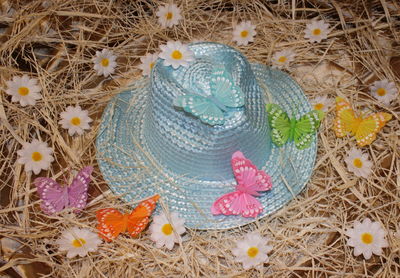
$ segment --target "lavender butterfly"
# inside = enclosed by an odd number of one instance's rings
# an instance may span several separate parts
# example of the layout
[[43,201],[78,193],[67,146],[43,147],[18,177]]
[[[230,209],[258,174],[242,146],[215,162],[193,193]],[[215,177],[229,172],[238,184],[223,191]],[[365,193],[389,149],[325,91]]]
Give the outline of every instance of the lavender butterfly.
[[93,170],[93,167],[87,166],[80,171],[72,181],[71,185],[63,187],[54,180],[50,178],[39,177],[35,179],[34,183],[37,188],[37,191],[42,201],[41,203],[41,207],[44,213],[48,215],[52,215],[68,207],[71,208],[76,208],[75,213],[79,213],[86,206],[88,194],[87,195],[88,185],[91,181],[90,176]]

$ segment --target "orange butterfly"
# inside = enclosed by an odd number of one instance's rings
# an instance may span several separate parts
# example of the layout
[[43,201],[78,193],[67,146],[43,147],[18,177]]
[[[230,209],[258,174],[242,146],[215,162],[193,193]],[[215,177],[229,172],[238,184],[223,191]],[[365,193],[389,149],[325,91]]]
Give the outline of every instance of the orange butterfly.
[[358,145],[362,147],[366,145],[370,144],[376,139],[376,135],[385,125],[392,117],[390,114],[382,112],[375,113],[365,118],[361,117],[356,117],[354,112],[349,103],[344,98],[338,97],[336,99],[336,113],[337,113],[333,128],[335,132],[337,137],[344,137],[349,133],[354,136],[356,140]]
[[149,218],[156,206],[156,202],[160,197],[158,194],[146,200],[141,202],[131,213],[123,214],[117,210],[112,208],[107,208],[96,211],[96,217],[99,223],[97,227],[99,231],[99,236],[105,240],[109,242],[117,237],[121,233],[127,232],[133,237],[134,237],[144,230],[149,222]]

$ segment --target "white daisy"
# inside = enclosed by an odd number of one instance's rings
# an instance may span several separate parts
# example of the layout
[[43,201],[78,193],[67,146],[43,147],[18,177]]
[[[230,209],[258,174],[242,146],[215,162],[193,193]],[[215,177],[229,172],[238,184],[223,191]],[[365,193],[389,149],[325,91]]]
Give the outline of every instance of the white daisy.
[[333,103],[332,99],[330,99],[325,95],[321,96],[318,96],[311,100],[311,103],[313,107],[315,110],[319,110],[327,113],[330,107]]
[[362,223],[355,221],[353,229],[348,229],[345,233],[349,238],[347,242],[348,246],[354,247],[354,256],[358,256],[362,253],[366,260],[370,259],[373,253],[377,255],[382,255],[382,248],[388,247],[388,243],[386,239],[385,240],[386,231],[382,229],[382,228],[379,222],[373,222],[367,217]]
[[157,53],[151,54],[149,53],[144,56],[140,58],[140,59],[142,63],[139,67],[142,71],[142,75],[145,76],[146,76],[150,75],[151,71],[153,68],[155,64],[159,54]]
[[256,35],[256,31],[255,30],[256,26],[251,24],[251,21],[244,21],[239,24],[234,28],[233,33],[233,41],[236,41],[238,45],[248,45],[249,42],[253,42],[254,40],[254,36]]
[[24,143],[22,149],[16,153],[20,156],[17,162],[25,165],[25,171],[33,171],[36,175],[42,170],[47,170],[54,159],[52,155],[53,151],[51,148],[49,148],[46,142],[42,142],[36,139],[35,139],[30,143]]
[[232,250],[232,252],[236,257],[236,261],[242,263],[244,269],[248,269],[261,263],[267,263],[269,260],[267,253],[272,250],[271,246],[267,245],[268,239],[261,236],[259,233],[253,232],[254,233],[247,234],[243,240],[237,242],[237,247]]
[[164,59],[164,65],[167,66],[171,65],[174,69],[176,69],[180,66],[182,66],[187,67],[189,63],[190,62],[194,60],[194,53],[190,50],[186,44],[183,44],[179,41],[168,41],[166,45],[161,45],[160,48],[162,51],[159,55],[160,59]]
[[398,91],[396,87],[394,82],[390,82],[386,79],[378,81],[375,81],[370,88],[370,92],[372,96],[386,105],[390,105],[390,102],[396,98]]
[[32,80],[25,73],[22,77],[16,76],[13,77],[12,81],[7,81],[6,83],[8,88],[6,91],[7,94],[12,96],[12,102],[19,102],[23,107],[27,105],[35,105],[37,99],[41,99],[41,95],[40,93],[42,88],[38,84],[38,80],[34,78]]
[[104,77],[106,77],[113,73],[114,73],[116,65],[117,65],[116,61],[116,57],[111,50],[104,49],[100,52],[101,51],[96,51],[96,57],[93,57],[92,60],[94,64],[94,68],[97,72],[97,75],[104,75]]
[[158,21],[160,25],[164,28],[171,27],[178,24],[179,20],[181,20],[182,19],[181,12],[177,5],[172,3],[173,4],[165,4],[164,6],[160,6],[156,14],[158,17]]
[[78,255],[82,257],[86,256],[88,252],[93,252],[98,249],[98,245],[102,242],[97,233],[94,233],[87,229],[74,227],[74,228],[64,231],[61,236],[56,242],[58,244],[61,251],[67,251],[67,257],[72,258]]
[[310,23],[306,25],[305,34],[305,38],[310,40],[310,42],[321,42],[322,40],[327,38],[327,36],[330,32],[329,28],[329,24],[326,23],[322,20],[318,21],[313,21]]
[[150,238],[156,243],[156,247],[160,248],[164,246],[170,250],[173,248],[174,244],[179,242],[181,237],[179,236],[186,231],[184,224],[185,220],[179,217],[178,213],[172,212],[169,218],[163,213],[159,215],[153,217],[153,221],[150,227],[151,236]]
[[79,105],[74,107],[72,106],[68,106],[64,112],[60,113],[61,121],[60,119],[59,124],[61,124],[64,129],[68,129],[68,132],[70,136],[74,135],[76,132],[79,136],[83,134],[84,130],[89,129],[90,129],[89,123],[93,121],[92,120],[88,115],[88,111],[86,110],[82,110],[80,106]]
[[277,52],[273,55],[272,60],[273,67],[282,68],[288,67],[291,62],[293,61],[296,54],[295,53],[293,50],[287,49],[289,50],[285,50],[279,51]]
[[364,153],[360,150],[356,148],[353,147],[349,152],[347,157],[343,160],[346,162],[348,171],[353,172],[356,176],[361,177],[367,178],[370,175],[371,171],[372,163],[369,159],[368,154]]

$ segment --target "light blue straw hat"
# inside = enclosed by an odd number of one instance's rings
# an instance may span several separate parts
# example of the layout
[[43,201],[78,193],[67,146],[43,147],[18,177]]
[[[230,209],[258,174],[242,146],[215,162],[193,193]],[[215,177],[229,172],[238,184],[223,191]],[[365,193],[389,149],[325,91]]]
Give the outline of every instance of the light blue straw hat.
[[[310,177],[314,166],[316,153],[316,140],[306,150],[298,150],[292,142],[280,147],[275,146],[271,141],[265,103],[277,103],[290,115],[300,116],[312,109],[299,85],[285,73],[259,64],[250,64],[240,52],[226,45],[216,43],[202,42],[188,45],[190,50],[194,52],[195,60],[186,67],[175,68],[163,66],[163,61],[159,59],[153,69],[150,77],[136,82],[127,90],[121,93],[111,100],[104,112],[97,140],[97,157],[102,174],[113,192],[128,202],[144,199],[158,193],[170,211],[175,211],[186,220],[186,226],[197,229],[224,229],[242,226],[272,213],[280,209],[302,191]],[[231,158],[233,153],[238,150],[272,178],[273,187],[270,191],[262,192],[258,199],[263,206],[263,211],[256,219],[237,216],[211,215],[211,206],[216,199],[226,193],[234,191],[236,184],[231,167]],[[227,70],[235,84],[244,93],[244,107],[234,108],[225,113],[225,124],[210,125],[174,106],[174,100],[179,96],[191,94],[210,95],[210,77],[215,67]]]

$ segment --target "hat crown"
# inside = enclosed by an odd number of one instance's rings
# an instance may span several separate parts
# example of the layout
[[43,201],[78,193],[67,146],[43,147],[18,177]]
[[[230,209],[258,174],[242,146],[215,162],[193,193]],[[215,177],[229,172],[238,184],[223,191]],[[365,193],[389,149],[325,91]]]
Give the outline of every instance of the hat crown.
[[[220,181],[233,178],[230,162],[232,154],[237,150],[241,151],[258,166],[263,165],[268,158],[271,146],[268,123],[263,98],[263,92],[258,85],[250,65],[245,57],[239,52],[232,48],[225,45],[214,43],[194,43],[189,46],[190,50],[194,52],[195,60],[186,67],[173,68],[164,66],[162,60],[158,61],[152,72],[150,84],[150,92],[144,118],[143,135],[149,152],[160,165],[166,173],[170,172],[174,174],[207,181]],[[198,118],[174,106],[174,102],[179,96],[198,95],[208,98],[223,110],[225,123],[218,125],[210,125],[203,122]],[[234,84],[242,91],[244,98],[244,106],[223,108],[213,96],[213,88],[210,82],[216,69],[224,71]]]

